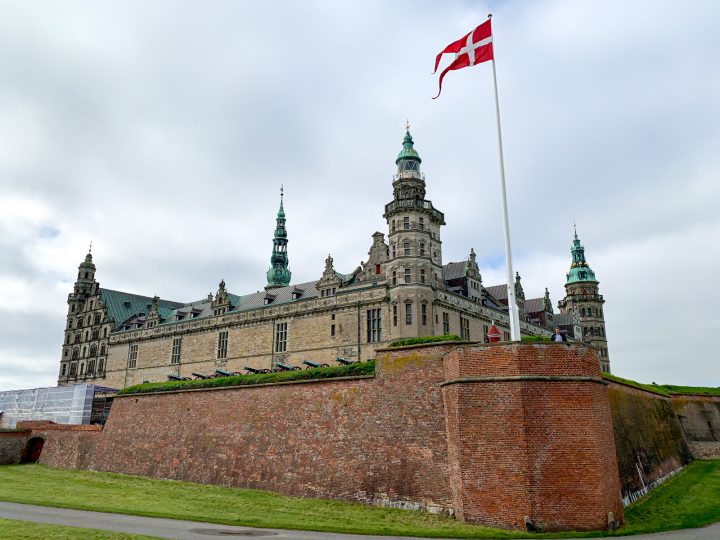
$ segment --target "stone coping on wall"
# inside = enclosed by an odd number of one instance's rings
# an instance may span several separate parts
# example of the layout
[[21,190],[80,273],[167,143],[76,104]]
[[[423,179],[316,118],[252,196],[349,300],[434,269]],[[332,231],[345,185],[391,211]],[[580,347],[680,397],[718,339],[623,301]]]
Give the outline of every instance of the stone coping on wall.
[[533,375],[521,375],[517,376],[498,376],[476,377],[464,377],[450,380],[440,383],[440,387],[454,384],[469,383],[487,383],[510,382],[535,381],[546,382],[587,382],[605,385],[609,384],[603,378],[588,376],[555,376]]
[[0,436],[14,436],[12,435],[21,436],[28,435],[31,433],[31,429],[27,429],[0,428]]
[[283,381],[267,383],[222,386],[218,387],[180,389],[151,392],[121,394],[114,396],[114,399],[129,398],[140,396],[154,396],[180,393],[230,390],[249,389],[263,387],[281,386],[299,384],[326,383],[332,382],[357,380],[374,379],[376,375],[354,375],[356,376],[335,377],[331,377],[290,381]]
[[45,421],[41,420],[37,421],[32,421],[18,421],[17,423],[18,429],[23,429],[35,431],[86,431],[102,431],[103,426],[95,424],[90,425],[78,424],[59,424],[52,421]]
[[641,387],[631,384],[627,382],[617,380],[613,378],[603,379],[609,384],[615,384],[636,390],[641,392],[645,392],[654,396],[658,396],[665,399],[670,400],[672,395],[661,393],[660,391],[656,391],[646,388]]
[[391,352],[403,350],[423,348],[452,345],[453,346],[495,347],[500,346],[534,346],[538,345],[543,346],[589,347],[581,342],[551,342],[529,341],[522,342],[510,341],[502,341],[489,343],[481,341],[456,341],[443,341],[423,343],[393,347],[388,347],[376,349],[376,353],[383,352]]

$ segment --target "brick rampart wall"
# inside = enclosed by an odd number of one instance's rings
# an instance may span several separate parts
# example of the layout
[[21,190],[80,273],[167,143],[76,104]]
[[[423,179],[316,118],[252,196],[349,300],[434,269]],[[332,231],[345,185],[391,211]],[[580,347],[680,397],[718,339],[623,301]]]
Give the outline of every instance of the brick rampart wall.
[[0,465],[11,464],[15,464],[19,463],[24,449],[31,434],[31,430],[16,430],[0,431]]
[[379,351],[375,378],[356,378],[116,397],[104,431],[61,430],[37,425],[33,432],[47,439],[40,462],[51,466],[100,470],[269,490],[294,495],[344,499],[370,503],[454,513],[464,520],[521,529],[526,515],[544,529],[603,529],[611,510],[620,521],[622,514],[606,389],[599,377],[597,357],[587,348],[579,345],[442,344]]
[[672,406],[682,425],[693,457],[698,458],[720,458],[720,396],[684,395],[677,395],[671,396]]
[[648,484],[688,463],[690,459],[690,454],[682,427],[674,412],[670,398],[662,395],[614,382],[609,383],[609,393],[612,415],[617,459],[623,496],[638,491]]
[[488,523],[504,527],[522,527],[526,515],[541,529],[601,529],[606,527],[610,511],[620,523],[623,517],[606,385],[601,379],[597,357],[589,348],[577,345],[554,344],[515,346],[504,345],[456,349],[446,356],[447,381],[443,388],[447,413],[451,458],[457,462],[450,468],[458,516],[468,521]]

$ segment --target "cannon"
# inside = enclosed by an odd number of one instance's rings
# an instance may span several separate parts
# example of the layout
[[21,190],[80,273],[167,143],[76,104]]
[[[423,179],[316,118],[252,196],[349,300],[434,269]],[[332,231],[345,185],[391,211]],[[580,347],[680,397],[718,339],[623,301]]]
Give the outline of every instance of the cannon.
[[291,371],[300,370],[300,368],[296,366],[290,366],[286,364],[281,363],[277,363],[274,371]]
[[303,360],[302,364],[306,365],[308,367],[305,369],[317,368],[324,367],[328,367],[330,366],[326,363],[318,363],[307,360]]

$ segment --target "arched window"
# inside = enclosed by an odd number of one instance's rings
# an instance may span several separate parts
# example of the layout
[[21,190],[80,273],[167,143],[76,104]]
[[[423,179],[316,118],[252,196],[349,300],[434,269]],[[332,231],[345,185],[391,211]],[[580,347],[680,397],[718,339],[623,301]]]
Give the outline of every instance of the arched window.
[[82,356],[83,358],[86,357],[87,349],[85,346],[82,349]]
[[80,366],[80,370],[79,374],[82,376],[84,373],[85,364],[83,363],[81,363]]
[[103,373],[104,369],[104,360],[102,359],[100,359],[98,365],[98,373]]
[[109,329],[105,328],[103,330],[103,337],[107,337],[108,330]]
[[88,373],[94,373],[95,371],[95,360],[93,359],[88,362]]
[[90,348],[90,357],[94,357],[97,356],[97,349],[96,345],[92,344]]
[[72,359],[74,360],[78,359],[79,352],[78,349],[74,349],[72,353]]
[[102,356],[106,354],[106,348],[105,344],[101,344],[100,349],[100,355]]

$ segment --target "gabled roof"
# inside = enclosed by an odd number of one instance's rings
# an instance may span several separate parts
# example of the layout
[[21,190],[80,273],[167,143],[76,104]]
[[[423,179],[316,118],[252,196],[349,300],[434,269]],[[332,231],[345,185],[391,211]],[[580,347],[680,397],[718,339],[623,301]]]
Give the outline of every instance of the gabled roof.
[[499,300],[506,300],[508,295],[507,286],[508,285],[503,284],[497,285],[485,287],[486,291],[493,297]]
[[461,261],[459,262],[451,262],[444,265],[442,273],[445,281],[455,280],[456,279],[463,278],[466,276],[467,266],[467,261]]
[[[102,301],[106,308],[110,320],[114,322],[116,326],[132,317],[141,313],[149,313],[153,298],[129,293],[102,288],[99,289]],[[159,308],[165,312],[182,306],[183,303],[164,300],[159,300]]]
[[525,311],[528,313],[536,313],[544,311],[544,298],[542,297],[540,298],[526,299],[524,303]]
[[570,312],[563,314],[554,314],[552,321],[553,325],[562,326],[571,326],[575,324],[574,320],[574,316],[572,312]]

